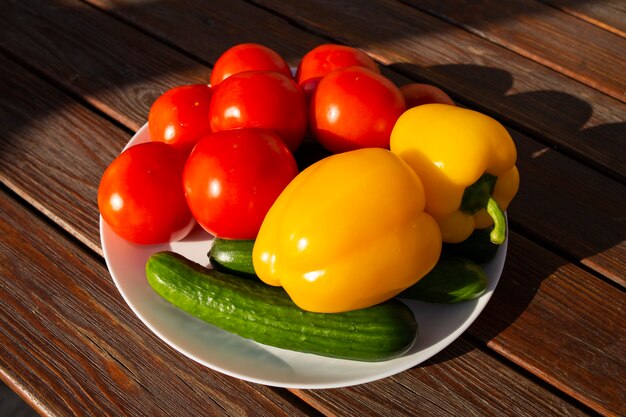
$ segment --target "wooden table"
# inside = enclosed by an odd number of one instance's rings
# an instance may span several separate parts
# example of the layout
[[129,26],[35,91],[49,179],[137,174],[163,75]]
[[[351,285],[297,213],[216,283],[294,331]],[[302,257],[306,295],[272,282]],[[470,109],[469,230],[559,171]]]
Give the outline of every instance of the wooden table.
[[[42,415],[194,415],[457,415],[626,415],[626,295],[626,13],[620,1],[527,0],[463,2],[428,0],[349,2],[263,0],[165,1],[100,0],[0,1],[0,134],[1,220],[0,377]],[[522,181],[520,192],[508,212],[511,230],[508,256],[500,284],[483,314],[458,340],[427,362],[394,376],[353,387],[324,390],[283,389],[248,383],[210,370],[181,355],[152,334],[124,303],[106,268],[100,247],[96,193],[102,172],[146,119],[152,100],[171,86],[207,81],[211,66],[225,49],[241,42],[260,42],[278,51],[294,66],[305,52],[321,43],[343,43],[364,49],[382,65],[384,73],[400,85],[412,81],[431,83],[444,89],[461,105],[476,109],[503,121],[515,139]]]

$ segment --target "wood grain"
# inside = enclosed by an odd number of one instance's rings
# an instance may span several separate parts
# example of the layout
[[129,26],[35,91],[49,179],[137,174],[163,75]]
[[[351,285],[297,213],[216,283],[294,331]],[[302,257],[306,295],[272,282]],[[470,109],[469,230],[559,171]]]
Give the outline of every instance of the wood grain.
[[[1,103],[0,124],[5,140],[0,144],[2,165],[0,173],[13,190],[55,219],[95,251],[100,252],[98,236],[97,209],[94,204],[101,174],[130,138],[131,132],[101,122],[89,109],[77,103],[69,96],[60,93],[9,60],[0,71],[6,81],[0,88],[0,93],[9,99]],[[541,144],[514,131],[523,185],[509,212],[515,225],[522,225],[527,233],[558,248],[567,256],[581,262],[622,285],[626,285],[625,242],[626,226],[622,220],[626,198],[625,187]],[[35,85],[38,92],[37,101],[18,93]],[[51,176],[52,184],[41,184],[38,176],[32,176],[30,171]],[[67,207],[74,204],[81,208],[71,216],[65,215]],[[406,78],[389,73],[398,84],[406,82]],[[579,179],[576,184],[568,180],[572,175]],[[152,89],[153,85],[146,81],[145,88]],[[125,108],[121,105],[115,112],[123,112]],[[590,227],[579,228],[582,223]],[[42,142],[41,137],[50,137]]]
[[[430,360],[418,366],[389,378],[371,383],[347,388],[328,390],[298,391],[298,395],[330,415],[354,415],[352,411],[361,405],[373,411],[367,415],[378,416],[400,415],[457,416],[491,415],[496,416],[587,415],[588,410],[547,393],[543,387],[527,380],[515,370],[468,342],[463,336]],[[380,396],[373,397],[370,392],[378,392]],[[396,414],[389,410],[403,410]]]
[[626,38],[626,9],[622,0],[601,0],[591,1],[569,0],[539,0],[583,20],[596,25],[606,30]]
[[[450,62],[466,58],[469,45],[481,64],[496,64],[498,56],[512,66],[502,71],[476,71],[477,61],[431,72],[420,67],[392,66],[417,79],[448,79],[460,98],[499,115],[518,107],[521,113],[506,119],[510,127],[520,127],[524,134],[512,129],[520,152],[523,190],[509,212],[514,227],[549,248],[580,260],[618,283],[624,276],[624,186],[562,154],[570,154],[608,169],[622,170],[623,154],[615,152],[612,160],[580,157],[587,150],[573,139],[586,121],[596,117],[608,122],[585,127],[590,141],[613,138],[598,148],[621,151],[619,134],[623,111],[618,102],[570,80],[563,87],[577,89],[589,107],[545,89],[560,81],[559,75],[419,12],[394,3],[372,2],[372,9],[361,8],[351,21],[336,4],[318,4],[319,11],[263,2],[291,16],[296,25],[254,6],[236,3],[242,19],[210,20],[218,30],[231,30],[242,38],[254,35],[254,16],[243,12],[256,11],[266,24],[275,23],[274,40],[284,31],[284,50],[292,54],[323,38],[310,30],[354,44],[362,43],[384,63],[425,55],[423,63],[435,62],[445,45]],[[0,33],[0,44],[9,55],[0,71],[4,79],[0,109],[2,181],[53,221],[95,250],[99,250],[95,193],[100,174],[130,136],[130,131],[113,125],[97,113],[101,111],[134,130],[147,115],[146,90],[154,97],[158,86],[186,78],[175,71],[206,69],[203,62],[188,57],[183,33],[169,39],[169,29],[158,33],[170,47],[90,6],[59,3],[0,6],[4,20],[18,19]],[[153,401],[146,413],[169,414],[167,402],[177,403],[173,392],[165,392],[152,375],[163,375],[170,390],[182,389],[190,414],[204,409],[207,398],[215,398],[208,411],[236,415],[253,413],[258,408],[282,414],[315,412],[284,391],[238,382],[192,365],[163,346],[141,326],[119,298],[102,263],[55,231],[38,232],[32,214],[3,197],[3,252],[16,261],[1,263],[4,289],[14,290],[0,304],[15,316],[1,315],[0,324],[11,338],[1,365],[26,393],[40,389],[45,402],[37,409],[69,414],[93,400],[101,413],[118,412],[126,393]],[[603,414],[623,414],[624,358],[623,292],[514,232],[505,275],[490,305],[469,333],[506,360],[475,349],[471,338],[465,338],[449,352],[459,352],[459,358],[490,363],[483,377],[496,373],[500,379],[481,385],[471,364],[453,359],[428,366],[427,372],[413,370],[378,385],[329,392],[296,392],[324,412],[349,414],[349,404],[382,404],[379,412],[389,406],[440,413],[496,413],[501,406],[483,398],[492,387],[502,385],[513,398],[500,400],[516,411],[530,406],[520,393],[527,389],[538,397],[537,414],[575,413],[568,401],[562,402],[508,368],[507,359]],[[408,40],[404,49],[398,36],[412,21],[425,24],[419,28],[432,44]],[[366,33],[364,19],[375,17],[382,23],[397,24],[393,33],[377,27]],[[149,49],[158,68],[141,69],[143,48]],[[458,380],[475,382],[478,397],[469,399]],[[502,108],[488,88],[483,95],[481,84],[497,84]],[[450,409],[440,407],[442,392],[456,395]],[[540,142],[554,143],[559,131],[567,145],[555,149]],[[97,86],[93,90],[79,79],[93,73]],[[518,92],[506,97],[507,73]],[[536,127],[551,122],[555,130],[544,135]],[[198,16],[200,26],[212,12],[207,5]],[[23,66],[10,62],[13,57],[50,81],[40,79]],[[49,405],[56,389],[64,400],[63,404]],[[159,51],[176,62],[171,68],[157,56]],[[523,97],[531,86],[540,86],[532,100]],[[111,28],[129,38],[109,40]],[[136,57],[114,50],[127,44]],[[90,48],[101,37],[110,47]],[[124,20],[138,26],[143,21],[139,16]],[[117,62],[114,68],[95,70],[104,63]],[[122,117],[129,106],[136,106],[134,115]],[[44,388],[33,387],[39,377],[48,384]],[[49,10],[64,23],[48,21]],[[463,90],[468,80],[476,81],[473,90]],[[150,8],[137,6],[132,13],[146,13]],[[337,11],[324,22],[322,11]],[[73,380],[90,376],[84,387]],[[535,100],[544,107],[539,110],[527,105]],[[74,40],[82,30],[85,43]],[[7,285],[20,281],[19,291]],[[525,106],[535,113],[520,115]],[[136,15],[115,9],[119,16]],[[23,351],[23,340],[34,345]],[[13,227],[8,219],[22,219]],[[163,18],[166,9],[156,5]],[[239,392],[251,402],[236,398]],[[70,93],[59,92],[50,82]],[[350,23],[339,31],[341,21]],[[390,394],[379,397],[371,391]]]
[[[23,142],[27,139],[39,137],[44,134],[44,130],[36,132],[36,124],[30,124],[28,133],[23,132],[15,137],[14,150],[2,152],[4,160],[3,167],[13,167],[9,172],[5,171],[6,178],[11,179],[11,185],[17,186],[20,190],[32,200],[39,201],[42,206],[44,201],[49,200],[45,205],[49,211],[55,211],[55,216],[63,220],[59,223],[65,228],[84,228],[73,233],[84,237],[80,240],[88,241],[92,247],[98,247],[98,235],[96,227],[97,211],[95,207],[95,187],[91,187],[89,191],[82,191],[72,182],[73,176],[68,164],[77,162],[69,158],[66,154],[54,150],[61,145],[53,140],[47,142],[46,146],[26,146],[30,142]],[[97,148],[85,156],[76,151],[85,147],[81,144],[71,146],[75,151],[71,157],[80,160],[88,160],[92,163],[99,160],[104,164],[104,159],[109,158],[110,154],[106,152],[104,147],[108,146],[112,149],[117,149],[126,138],[125,133],[112,127],[106,128],[110,124],[105,122],[78,105],[73,107],[69,106],[71,100],[48,86],[22,71],[16,66],[8,65],[3,68],[7,75],[7,79],[13,80],[17,85],[7,84],[12,91],[17,89],[14,87],[27,85],[36,86],[41,93],[40,98],[44,103],[49,99],[51,104],[66,104],[57,106],[59,118],[54,125],[55,119],[51,119],[40,127],[48,131],[55,131],[59,138],[65,138],[67,133],[62,129],[67,128],[75,132],[76,137],[84,139],[89,136],[80,133],[93,132],[89,138],[93,144],[98,144],[103,147],[102,152]],[[29,181],[17,167],[24,166],[24,159],[30,160],[29,165],[33,167],[29,172],[41,172],[41,175],[35,175],[36,178],[42,178],[46,167],[55,166],[66,167],[65,170],[58,169],[61,173],[51,177],[49,183],[40,181],[38,185],[33,181]],[[92,213],[93,217],[91,226],[72,224],[73,212],[62,209],[70,204],[79,212],[85,215]],[[112,316],[102,306],[97,312],[87,299],[88,295],[84,294],[79,296],[72,294],[72,298],[84,303],[96,314],[105,315],[106,322],[116,322],[121,320]],[[97,329],[92,329],[82,341],[71,342],[75,344],[84,343],[90,345],[94,343],[99,346],[103,345],[102,338]],[[72,168],[77,168],[84,174],[83,181],[92,184],[97,178],[97,171],[89,170],[89,166],[76,165]],[[552,407],[551,402],[560,402],[554,396],[550,395],[535,387],[537,395],[546,396],[547,407]],[[27,253],[28,258],[32,259],[33,263],[44,270],[52,268],[45,263],[42,264],[37,256]],[[41,351],[37,357],[28,357],[29,361],[35,362],[44,360],[45,351]],[[30,287],[25,290],[26,294],[40,294],[39,289]],[[58,250],[61,255],[57,255],[57,259],[60,263],[63,257],[67,255],[67,251]],[[534,385],[521,378],[519,383],[528,389],[527,384]],[[73,124],[72,116],[82,120],[83,124]],[[402,387],[402,391],[414,398],[414,393]],[[64,327],[57,329],[65,333],[70,333],[71,329]],[[121,348],[117,347],[107,347],[105,352],[110,352]],[[101,273],[100,280],[107,280],[106,271]],[[426,404],[433,403],[429,398],[421,400]],[[63,199],[72,197],[76,200],[70,203]],[[32,372],[46,372],[42,365],[42,369],[37,369]],[[129,340],[125,343],[141,343],[137,340]],[[95,299],[102,299],[102,294],[95,294]],[[14,302],[29,303],[29,300],[17,300]],[[20,101],[16,99],[13,103],[14,109]],[[63,182],[63,186],[55,185],[55,181]],[[24,388],[28,390],[37,390],[33,386]],[[53,337],[52,333],[48,332],[45,337]],[[112,356],[123,356],[119,351]],[[18,218],[12,214],[8,214],[7,217]],[[70,111],[71,115],[64,115],[65,111]],[[63,296],[59,296],[58,303],[62,301]],[[27,314],[22,310],[17,311],[21,314]],[[117,329],[116,334],[125,329]],[[24,332],[23,328],[14,331]],[[78,369],[75,377],[79,379]],[[42,300],[41,310],[45,307]],[[115,392],[107,395],[116,396]],[[107,138],[113,142],[106,143]],[[108,340],[107,345],[114,344]],[[63,139],[63,143],[67,143],[67,139]],[[10,118],[16,121],[16,116]],[[128,381],[123,384],[133,384]],[[38,332],[45,332],[42,328]],[[110,153],[117,152],[111,149]],[[121,338],[127,337],[120,334]],[[14,356],[19,353],[14,351]],[[404,407],[409,407],[410,402]],[[122,313],[128,315],[128,311]],[[122,307],[116,306],[118,310]],[[45,378],[52,378],[50,375]],[[46,310],[49,314],[51,310]],[[120,339],[116,343],[121,343]],[[151,358],[157,360],[155,356]],[[500,370],[501,373],[506,371]],[[115,372],[123,372],[119,370]]]
[[303,3],[296,1],[254,0],[255,3],[287,16],[296,17],[299,25],[340,42],[360,47],[384,64],[417,80],[437,85],[468,105],[490,114],[512,126],[615,177],[621,182],[626,181],[626,157],[623,152],[626,134],[626,104],[574,81],[569,77],[415,9],[391,0],[377,0],[368,2],[366,7],[349,2],[314,1]]
[[626,287],[626,224],[623,217],[626,212],[626,187],[564,156],[553,149],[540,144],[512,130],[512,132],[518,151],[518,167],[520,171],[521,182],[519,191],[508,210],[510,220],[514,228],[527,234],[551,248],[557,249],[570,259],[576,260],[623,287]]
[[511,360],[599,412],[606,415],[626,415],[626,392],[623,388],[626,383],[626,324],[623,319],[626,308],[626,293],[600,280],[513,232],[510,237],[509,251],[505,269],[498,287],[487,307],[468,332]]
[[238,44],[250,42],[259,43],[275,50],[293,67],[297,66],[303,54],[324,41],[325,39],[297,28],[281,17],[254,6],[244,1],[220,0],[204,1],[200,0],[164,1],[152,2],[148,8],[144,4],[129,0],[87,0],[88,2],[158,38],[210,65],[216,62],[220,55],[229,48]]
[[[105,267],[4,193],[0,201],[2,219],[12,219],[12,223],[3,222],[1,285],[4,294],[0,324],[5,338],[0,363],[5,374],[29,396],[42,413],[56,415],[80,414],[87,407],[94,414],[121,415],[302,415],[301,408],[293,408],[293,401],[285,401],[271,390],[223,376],[202,367],[172,351],[148,331],[125,305],[112,284]],[[533,410],[541,414],[559,411],[566,415],[583,415],[576,407],[482,352],[463,338],[440,356],[402,375],[370,384],[337,390],[297,391],[297,395],[325,411],[350,416],[356,412],[371,415],[388,415],[389,407],[408,413],[427,411],[428,415],[489,414],[509,410]],[[476,381],[474,388],[452,395],[457,389],[458,381]]]
[[533,0],[511,0],[504,2],[493,0],[469,1],[465,2],[429,0],[424,1],[404,0],[408,4],[418,9],[438,17],[459,27],[577,80],[622,101],[626,101],[626,79],[623,75],[626,71],[626,39],[590,24],[554,8]]
[[3,336],[0,364],[4,375],[13,380],[15,385],[32,398],[32,402],[41,413],[55,415],[81,415],[85,409],[92,415],[130,415],[134,416],[189,415],[310,415],[309,407],[298,401],[284,399],[285,391],[252,384],[214,372],[184,357],[167,346],[149,331],[126,305],[112,282],[104,265],[23,207],[2,191],[0,198],[1,229],[0,286],[3,296],[0,302],[0,326]]
[[[562,156],[552,148],[544,146],[518,133],[516,137],[519,149],[519,165],[522,172],[522,190],[511,211],[512,218],[519,224],[523,224],[529,233],[562,249],[564,254],[583,263],[622,285],[626,285],[626,267],[625,263],[626,243],[622,240],[626,232],[626,226],[620,219],[626,203],[626,188],[583,166]],[[226,25],[232,25],[231,7],[238,16],[244,16],[237,22],[239,28],[233,41],[242,42],[253,37],[254,20],[264,27],[272,27],[272,36],[260,35],[259,42],[271,41],[269,45],[285,56],[295,65],[298,59],[314,44],[324,42],[323,38],[300,30],[282,19],[247,4],[236,2],[207,6],[205,2],[192,1],[177,2],[173,7],[168,3],[158,3],[149,8],[143,7],[121,0],[89,0],[93,3],[159,37],[195,55],[206,53],[211,61],[233,44],[221,42],[220,31],[226,30]],[[412,81],[391,71],[385,71],[399,85]],[[584,182],[576,185],[566,181],[567,173],[574,173]],[[578,226],[582,222],[592,222],[594,227],[584,228],[581,233]],[[207,50],[205,45],[215,38],[211,49]],[[572,211],[563,212],[562,207],[569,207]],[[188,31],[180,31],[181,23]],[[275,41],[278,35],[284,42]],[[188,10],[195,10],[192,17]],[[594,214],[600,209],[601,215]],[[549,101],[549,94],[544,98]]]
[[29,65],[115,119],[134,130],[145,124],[150,104],[164,91],[176,85],[208,81],[208,69],[200,63],[160,43],[140,32],[79,1],[30,1],[26,3],[12,0],[0,2],[0,13],[3,29],[0,33],[0,46]]
[[[97,202],[97,190],[102,174],[107,166],[121,151],[132,134],[106,121],[67,95],[62,93],[28,72],[25,68],[7,60],[0,70],[5,80],[0,86],[0,94],[5,98],[0,104],[0,125],[2,129],[0,145],[0,179],[13,190],[96,252],[102,253],[97,237],[99,233]],[[37,91],[36,98],[26,93],[31,89]]]
[[[62,196],[66,193],[76,196],[76,201],[72,203],[72,207],[80,207],[78,210],[84,213],[93,213],[93,217],[91,231],[87,230],[74,231],[75,234],[91,233],[84,236],[84,240],[91,241],[93,246],[98,246],[98,235],[95,229],[96,224],[97,212],[95,205],[95,198],[89,198],[81,193],[73,190],[73,186],[70,180],[72,176],[68,174],[67,177],[61,176],[55,179],[42,180],[44,174],[35,176],[41,179],[37,182],[27,182],[26,171],[11,168],[11,172],[6,174],[13,184],[18,184],[23,194],[29,195],[32,200],[39,201],[45,201],[44,193],[50,193],[51,198],[57,193]],[[67,166],[72,160],[62,159],[68,158],[67,154],[61,153],[56,154],[44,146],[24,148],[19,143],[24,140],[21,136],[16,136],[14,142],[15,154],[8,154],[2,151],[2,155],[7,158],[2,165],[4,167],[13,167],[18,166],[23,162],[25,158],[36,167],[35,171],[43,173],[46,167],[42,161],[47,161],[47,165],[56,166],[54,165]],[[55,210],[58,216],[64,220],[61,224],[65,226],[71,224],[73,213],[64,209],[65,206],[55,208],[53,203],[49,203],[45,205],[51,210]],[[13,71],[8,73],[12,76],[5,79],[19,80],[22,77],[29,81],[31,85],[37,85],[36,79],[30,77],[23,71],[20,73],[9,65],[3,68],[4,71]],[[542,376],[551,374],[555,365],[550,362],[532,363],[532,369],[539,369]],[[497,342],[495,346],[500,350],[503,355],[509,356],[515,358],[521,356],[524,351],[519,351],[513,343],[504,350]],[[107,133],[106,124],[103,120],[98,121],[97,117],[92,115],[91,123],[94,125],[87,130],[94,132]],[[497,334],[504,325],[501,322],[491,323],[491,327],[487,326],[482,330],[488,334]],[[553,336],[549,331],[546,334],[545,327],[543,331],[536,335],[536,340],[542,343],[551,343],[550,341]],[[580,339],[575,334],[571,334],[564,338],[575,345],[578,343],[588,343],[594,338],[588,339]],[[41,97],[54,97],[53,90],[48,86],[49,92],[46,92],[45,84],[41,83],[43,85],[38,89],[43,92]],[[72,112],[84,120],[89,120],[89,115],[77,110],[80,107],[72,108]],[[46,131],[50,131],[50,125],[44,125],[48,130],[34,131],[30,132],[33,138],[42,136]],[[101,139],[98,133],[93,133],[90,137],[94,144],[99,143],[107,143]],[[509,312],[508,307],[508,302],[504,302],[502,307],[503,311],[497,313],[496,316],[505,315]],[[517,258],[509,262],[516,262],[520,269],[523,270],[526,260]],[[59,122],[54,131],[59,132],[61,137],[64,137],[63,130],[64,123]],[[549,255],[545,255],[547,251],[534,249],[539,252],[534,255],[540,260]],[[572,314],[562,310],[555,315],[561,320],[565,319],[561,315],[568,317]],[[579,396],[584,396],[587,388],[586,383],[581,386],[575,388],[580,389]],[[591,327],[595,329],[603,329],[603,323],[594,323]],[[73,158],[86,159],[88,158],[75,153]],[[521,277],[515,278],[523,282],[525,276],[523,272],[520,272]],[[88,136],[79,134],[80,130],[77,130],[77,137],[83,138]],[[519,295],[516,289],[510,296],[515,297]],[[586,381],[592,385],[597,384],[597,381]],[[55,181],[62,181],[62,185],[55,185]],[[100,152],[94,151],[91,155],[100,155]],[[37,124],[31,124],[31,129],[35,129]],[[72,149],[81,149],[81,146],[76,146]],[[519,331],[523,333],[528,330],[520,329]],[[59,120],[65,120],[61,114]],[[94,184],[92,193],[95,193],[95,184]],[[517,243],[513,242],[510,244],[514,247]],[[592,279],[585,275],[587,281]],[[81,129],[78,125],[73,129]],[[16,107],[17,101],[12,103]],[[60,158],[54,162],[53,158]],[[52,158],[47,160],[46,155]],[[107,158],[104,155],[100,158]],[[539,275],[540,278],[546,275]],[[106,155],[106,151],[101,154]],[[519,294],[529,294],[522,292]],[[611,360],[609,356],[606,360]],[[32,152],[31,156],[27,153]],[[535,274],[530,277],[536,277]],[[595,318],[599,320],[600,316]],[[22,151],[23,155],[19,155]],[[566,263],[562,259],[561,262]],[[542,340],[547,339],[547,342]],[[596,279],[600,283],[596,285],[602,284]]]

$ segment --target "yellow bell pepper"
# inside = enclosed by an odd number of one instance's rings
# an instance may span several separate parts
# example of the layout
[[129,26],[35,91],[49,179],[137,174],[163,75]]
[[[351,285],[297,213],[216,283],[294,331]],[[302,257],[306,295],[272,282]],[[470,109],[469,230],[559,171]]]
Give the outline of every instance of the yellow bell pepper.
[[428,104],[408,109],[397,121],[392,131],[390,143],[390,150],[408,163],[423,181],[426,197],[426,211],[432,215],[439,224],[444,242],[455,243],[466,240],[475,229],[488,227],[495,223],[491,236],[492,243],[502,244],[506,237],[506,223],[504,212],[517,192],[519,185],[519,174],[515,165],[517,153],[512,138],[504,127],[494,119],[475,111],[444,104]]
[[260,279],[269,285],[282,286],[298,306],[307,311],[330,313],[346,311],[368,307],[390,299],[419,280],[435,266],[441,251],[441,235],[434,219],[424,212],[424,194],[421,182],[407,164],[387,150],[379,148],[367,148],[330,156],[317,162],[300,173],[284,190],[268,212],[258,234],[253,250],[253,266]]

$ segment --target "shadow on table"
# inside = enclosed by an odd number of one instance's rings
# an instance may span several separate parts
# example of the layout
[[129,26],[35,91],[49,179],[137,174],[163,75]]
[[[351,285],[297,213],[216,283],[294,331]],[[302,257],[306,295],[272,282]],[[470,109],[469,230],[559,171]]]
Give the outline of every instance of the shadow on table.
[[[196,69],[207,72],[211,62],[228,47],[243,41],[255,41],[276,48],[288,61],[293,62],[317,42],[330,41],[304,25],[304,35],[283,41],[275,31],[257,30],[263,25],[270,25],[282,35],[296,34],[303,29],[272,13],[269,7],[257,7],[245,2],[233,2],[232,12],[217,11],[201,2],[192,14],[175,4],[155,1],[125,7],[113,7],[106,11],[81,3],[69,8],[53,2],[40,2],[35,13],[32,5],[13,4],[0,7],[5,15],[0,43],[2,56],[19,57],[6,74],[1,92],[4,99],[0,107],[3,128],[0,155],[5,152],[11,165],[37,166],[40,171],[56,173],[68,170],[67,166],[52,167],[27,153],[31,146],[50,146],[50,153],[58,153],[62,162],[68,161],[65,138],[50,137],[40,143],[26,143],[30,124],[58,111],[56,104],[73,108],[82,107],[77,102],[98,108],[128,128],[134,118],[122,113],[126,108],[134,111],[135,120],[145,118],[150,104],[160,92]],[[577,140],[601,146],[604,138],[626,137],[626,122],[585,128],[594,110],[585,100],[559,91],[541,91],[507,94],[513,85],[512,75],[505,70],[472,65],[445,65],[422,68],[407,64],[396,64],[389,67],[402,73],[439,80],[442,88],[456,86],[451,95],[480,110],[483,102],[490,102],[490,112],[524,114],[548,127],[556,117],[561,127]],[[514,203],[510,210],[513,225],[523,225],[548,209],[555,214],[545,219],[556,231],[563,227],[568,219],[581,219],[587,214],[591,219],[590,205],[580,204],[574,196],[549,188],[568,180],[568,175],[551,166],[550,161],[564,156],[554,151],[556,144],[520,143],[522,186],[518,200],[525,204]],[[501,283],[485,313],[478,321],[480,338],[488,342],[513,323],[531,303],[541,283],[562,265],[563,258],[552,257],[543,261],[532,261],[528,271],[505,269]],[[104,167],[113,157],[116,149],[103,156],[97,146],[77,156],[76,161],[93,157],[86,168],[92,170],[78,178],[71,172],[65,175],[80,185],[68,191],[67,200],[73,202],[77,194],[95,204],[95,188]],[[606,230],[601,240],[595,235],[585,236],[585,230],[578,225],[569,225],[571,230],[578,230],[588,241],[572,256],[581,259],[593,256],[620,243],[623,238],[623,229],[614,225],[623,213],[612,213],[611,222],[601,226]],[[510,247],[510,265],[524,265],[526,257],[542,256],[541,248],[522,237],[515,237]],[[48,88],[40,97],[25,97],[21,95],[33,78]],[[137,87],[135,102],[125,103],[119,91]],[[374,29],[364,42],[380,43],[390,39],[381,39]],[[603,191],[587,189],[588,184],[580,184],[579,193],[592,196]],[[577,213],[576,217],[558,216],[564,206]],[[82,138],[75,138],[77,154],[89,141]],[[424,34],[426,29],[415,27],[415,33],[400,33],[398,37]],[[563,236],[545,236],[548,242],[555,245]],[[514,128],[523,123],[523,116],[509,121]],[[552,181],[540,181],[541,175],[556,176]],[[528,181],[526,170],[533,172],[536,182]],[[588,170],[590,176],[598,173],[581,165],[577,169]],[[131,41],[120,40],[128,32],[133,36]],[[472,99],[472,91],[480,91],[480,97]],[[513,277],[525,277],[525,282],[515,282]],[[15,75],[23,72],[30,75],[19,78]],[[480,87],[467,90],[463,84]],[[589,164],[584,155],[575,156]],[[245,28],[245,22],[254,22],[253,26]],[[94,164],[100,164],[99,171],[93,171]],[[535,202],[539,211],[532,212]],[[159,50],[168,54],[159,57]],[[44,192],[46,187],[34,191]]]
[[[622,185],[605,177],[591,168],[575,162],[555,150],[559,145],[541,143],[515,131],[515,126],[508,125],[518,148],[518,163],[521,179],[520,191],[508,211],[513,231],[510,238],[507,262],[498,287],[485,310],[467,332],[485,344],[500,335],[526,311],[543,282],[569,261],[532,242],[539,241],[571,258],[586,259],[620,244],[626,234],[626,229],[619,219],[623,217],[624,202],[602,208],[610,214],[599,220],[594,212],[596,202],[607,198],[602,193],[622,190]],[[563,92],[544,90],[514,94],[507,94],[514,81],[510,73],[502,69],[471,65],[444,65],[425,68],[404,64],[395,64],[390,67],[404,74],[426,73],[436,75],[436,79],[450,79],[452,84],[458,84],[460,79],[480,86],[481,96],[476,101],[500,101],[502,110],[521,114],[532,108],[532,118],[541,125],[548,125],[558,118],[561,130],[577,140],[601,145],[603,138],[626,138],[626,123],[607,124],[589,128],[583,128],[592,115],[592,106],[584,100]],[[446,361],[465,352],[457,346],[453,352],[441,352],[423,365]],[[538,236],[527,224],[550,223],[548,228],[556,231],[554,236]],[[567,184],[572,175],[596,178],[588,183]],[[585,217],[605,232],[599,233],[577,223]],[[464,98],[463,104],[475,109],[482,110]],[[568,249],[558,248],[562,241],[567,242]],[[577,172],[562,172],[569,167]],[[576,236],[582,244],[572,243]],[[577,253],[565,253],[574,247]],[[595,189],[594,184],[607,189]],[[502,121],[503,117],[494,116]],[[536,133],[532,137],[542,136]],[[460,344],[467,347],[472,344]],[[459,98],[451,93],[452,98]]]
[[0,416],[25,417],[37,417],[40,415],[33,409],[21,398],[0,380]]
[[[515,129],[520,128],[522,132],[542,139],[548,146],[573,156],[584,163],[600,170],[607,170],[584,153],[584,148],[602,147],[611,141],[613,148],[619,149],[624,142],[619,143],[626,135],[626,121],[608,124],[586,127],[587,122],[591,119],[594,109],[585,99],[562,91],[541,89],[542,79],[537,79],[537,90],[517,93],[509,93],[515,81],[511,73],[500,68],[468,64],[451,64],[422,67],[411,64],[399,63],[390,65],[389,68],[409,77],[421,77],[432,80],[437,80],[438,86],[463,105],[490,114],[498,113],[495,117],[500,121]],[[606,156],[622,170],[626,160],[623,154]],[[608,174],[623,183],[625,179],[621,174]],[[550,136],[560,138],[561,144],[550,140]],[[572,148],[577,150],[566,149],[568,140],[572,140]]]

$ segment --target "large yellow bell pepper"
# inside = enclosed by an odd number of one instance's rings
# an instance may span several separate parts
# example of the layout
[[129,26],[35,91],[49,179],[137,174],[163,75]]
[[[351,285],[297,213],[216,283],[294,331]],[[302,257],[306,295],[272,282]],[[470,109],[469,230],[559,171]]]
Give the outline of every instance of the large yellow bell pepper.
[[500,245],[506,238],[506,221],[503,213],[517,192],[519,185],[519,174],[515,165],[517,153],[512,138],[504,127],[494,119],[475,111],[444,104],[428,104],[409,109],[398,119],[391,133],[390,149],[410,165],[423,182],[426,196],[426,211],[435,217],[440,227],[444,242],[455,243],[465,240],[477,228],[486,228],[495,223],[490,240]]
[[438,226],[433,218],[424,212],[424,194],[421,182],[407,164],[387,150],[379,148],[367,148],[326,157],[304,170],[286,187],[268,212],[258,234],[253,250],[253,262],[256,273],[267,284],[283,287],[298,306],[309,311],[326,313],[347,311],[371,306],[389,299],[415,283],[432,269],[440,256],[442,242]]

